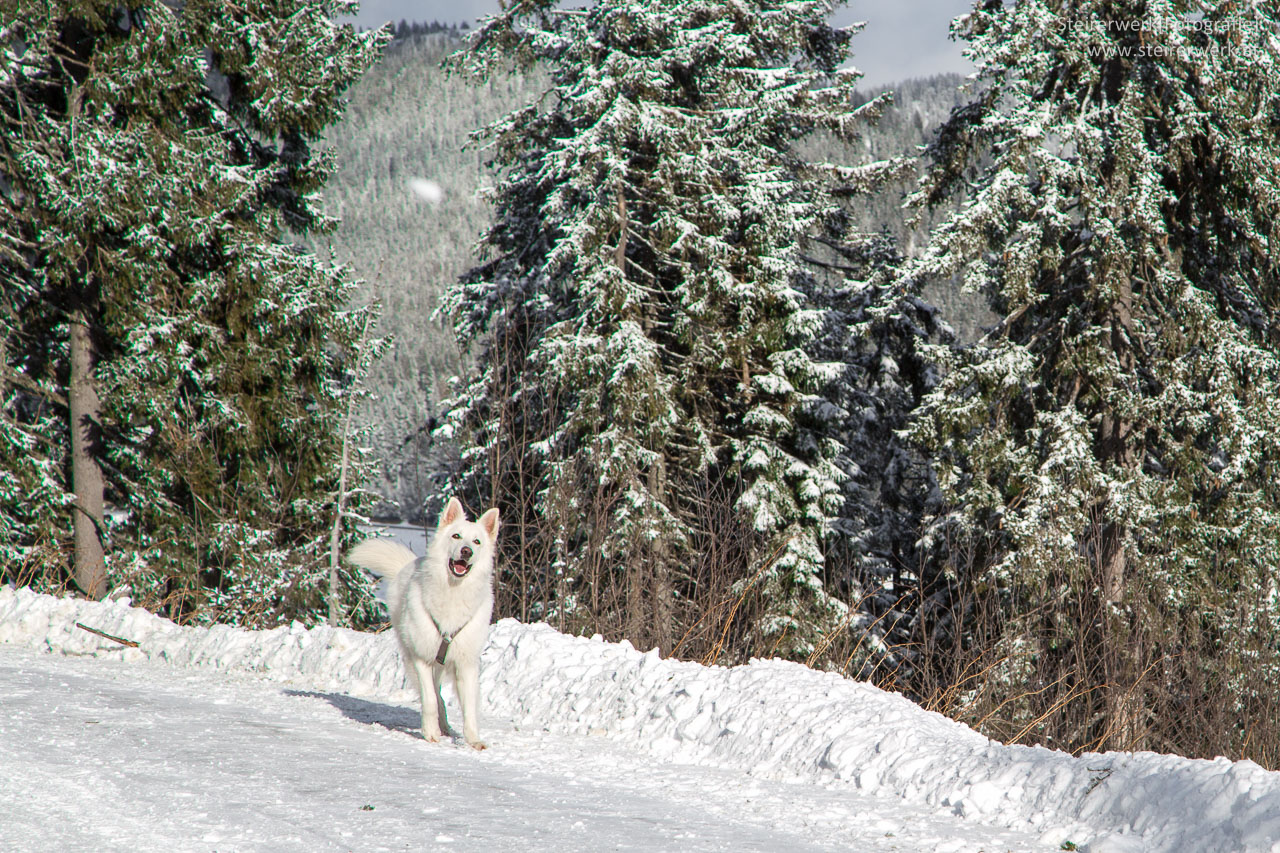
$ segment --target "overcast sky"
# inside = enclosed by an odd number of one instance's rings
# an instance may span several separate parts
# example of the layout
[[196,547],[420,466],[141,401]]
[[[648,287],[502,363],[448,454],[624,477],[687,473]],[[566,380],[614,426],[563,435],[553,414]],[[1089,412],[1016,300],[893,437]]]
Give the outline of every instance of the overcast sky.
[[[947,72],[969,73],[973,68],[961,55],[961,45],[948,39],[949,20],[973,7],[970,0],[853,0],[832,19],[836,25],[842,26],[857,20],[867,21],[867,28],[853,41],[854,65],[865,73],[865,84],[875,86],[903,79]],[[375,27],[389,21],[458,23],[465,21],[471,26],[479,16],[497,12],[497,0],[362,0],[360,13],[355,19],[360,26]],[[580,5],[575,0],[565,5]]]

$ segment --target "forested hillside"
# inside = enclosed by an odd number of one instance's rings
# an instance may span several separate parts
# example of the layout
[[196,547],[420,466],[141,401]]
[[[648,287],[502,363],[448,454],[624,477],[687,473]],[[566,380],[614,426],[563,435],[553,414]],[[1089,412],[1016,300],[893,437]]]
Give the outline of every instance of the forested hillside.
[[[473,247],[489,223],[490,209],[480,192],[492,178],[484,168],[487,153],[474,147],[464,150],[469,134],[534,96],[544,81],[537,75],[495,75],[483,84],[447,74],[440,62],[462,44],[457,32],[425,33],[402,27],[381,61],[352,90],[346,118],[326,135],[338,159],[338,171],[326,191],[326,209],[342,221],[330,240],[338,260],[350,264],[355,275],[365,282],[360,298],[381,302],[381,333],[394,336],[394,344],[367,381],[376,398],[361,415],[383,475],[384,513],[419,522],[423,503],[432,493],[432,473],[441,467],[430,460],[422,428],[436,416],[451,377],[460,376],[464,368],[450,328],[433,318],[445,287],[474,263]],[[915,152],[961,100],[959,75],[946,75],[892,86],[894,102],[860,145],[850,149],[827,139],[822,157],[851,165]],[[896,184],[848,206],[855,222],[864,232],[886,232],[907,249],[914,247],[925,227],[907,231],[901,206],[905,185]],[[987,315],[978,302],[948,288],[933,288],[928,293],[962,337],[971,336]],[[410,190],[410,179],[434,180],[444,192],[439,203],[431,203]],[[864,103],[880,93],[877,89],[859,99]]]
[[[370,429],[369,440],[382,472],[381,493],[395,505],[383,505],[383,512],[419,521],[432,467],[425,458],[426,443],[420,436],[450,378],[461,373],[461,360],[451,331],[433,318],[444,287],[470,264],[471,248],[487,224],[488,210],[480,198],[484,154],[463,148],[469,133],[529,96],[533,86],[518,75],[481,87],[444,73],[439,62],[459,45],[455,32],[403,37],[391,43],[382,59],[352,91],[346,119],[327,135],[340,166],[326,193],[326,210],[342,220],[330,241],[338,261],[350,264],[355,275],[364,282],[359,298],[380,303],[381,334],[394,336],[394,343],[367,381],[375,396],[360,416]],[[411,192],[409,181],[414,178],[434,180],[443,191],[443,200],[434,205]]]

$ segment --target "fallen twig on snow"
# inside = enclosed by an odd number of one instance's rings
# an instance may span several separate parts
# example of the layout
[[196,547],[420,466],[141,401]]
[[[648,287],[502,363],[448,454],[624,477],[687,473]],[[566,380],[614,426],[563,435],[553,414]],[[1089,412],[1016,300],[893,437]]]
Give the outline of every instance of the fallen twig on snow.
[[127,646],[135,648],[139,647],[139,643],[135,641],[111,635],[100,630],[90,627],[79,622],[74,622],[75,626],[89,632],[121,644]]

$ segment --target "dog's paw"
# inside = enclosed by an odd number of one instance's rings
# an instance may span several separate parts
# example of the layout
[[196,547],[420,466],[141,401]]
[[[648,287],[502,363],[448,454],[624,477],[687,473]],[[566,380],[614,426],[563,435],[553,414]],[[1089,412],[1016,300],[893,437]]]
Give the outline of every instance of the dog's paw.
[[433,734],[425,731],[421,733],[424,741],[431,743],[437,743],[440,741],[441,737],[439,733]]
[[485,742],[478,740],[474,740],[472,741],[468,741],[468,745],[477,750],[484,750],[488,748],[487,744]]

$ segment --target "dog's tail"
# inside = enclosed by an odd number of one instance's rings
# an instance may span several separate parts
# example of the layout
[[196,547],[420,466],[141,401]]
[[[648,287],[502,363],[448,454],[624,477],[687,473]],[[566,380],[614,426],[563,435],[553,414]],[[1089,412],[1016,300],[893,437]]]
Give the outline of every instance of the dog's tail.
[[413,551],[401,544],[385,539],[370,538],[363,541],[348,552],[347,557],[348,562],[373,575],[379,581],[376,594],[381,601],[388,602],[387,592],[391,582],[401,570],[412,564],[416,557]]

